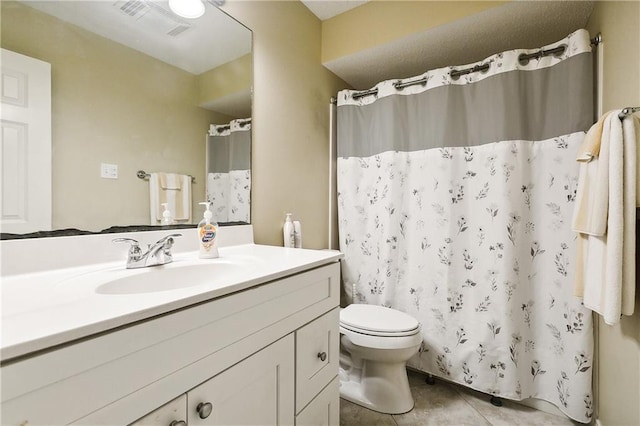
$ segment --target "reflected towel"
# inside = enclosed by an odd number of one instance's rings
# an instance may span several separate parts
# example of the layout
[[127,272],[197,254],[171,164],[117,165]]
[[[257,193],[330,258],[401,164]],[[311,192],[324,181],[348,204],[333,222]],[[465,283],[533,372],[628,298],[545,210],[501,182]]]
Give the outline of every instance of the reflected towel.
[[167,202],[167,207],[175,221],[187,223],[191,221],[191,177],[187,175],[168,173],[151,173],[149,178],[150,192],[150,218],[153,225],[160,223],[162,218],[163,208],[162,204]]
[[[605,323],[612,325],[619,322],[621,314],[628,315],[633,314],[635,301],[635,233],[636,179],[636,145],[638,138],[638,120],[634,117],[628,117],[622,122],[615,113],[607,116],[604,125],[596,174],[581,173],[580,178],[597,176],[607,183],[607,197],[598,201],[606,205],[606,225],[602,235],[579,231],[575,294],[584,298],[584,305],[603,316]],[[577,202],[575,209],[581,207]],[[601,170],[607,170],[606,176]],[[579,186],[585,182],[579,182]]]
[[181,190],[183,186],[183,182],[182,175],[171,173],[158,173],[159,182],[162,189],[167,190],[167,189],[174,190]]

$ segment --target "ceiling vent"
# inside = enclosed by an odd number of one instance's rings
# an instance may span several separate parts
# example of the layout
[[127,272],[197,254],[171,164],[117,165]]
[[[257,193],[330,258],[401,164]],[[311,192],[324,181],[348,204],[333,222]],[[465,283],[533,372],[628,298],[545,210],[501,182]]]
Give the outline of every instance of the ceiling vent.
[[131,1],[121,2],[120,3],[119,7],[121,11],[130,16],[135,17],[138,15],[142,15],[147,12],[149,8],[144,1],[136,0],[129,0]]
[[144,0],[128,0],[126,1],[117,1],[114,4],[120,11],[136,20],[136,25],[153,34],[164,34],[173,37],[180,35],[191,28],[191,24],[172,13],[155,2]]

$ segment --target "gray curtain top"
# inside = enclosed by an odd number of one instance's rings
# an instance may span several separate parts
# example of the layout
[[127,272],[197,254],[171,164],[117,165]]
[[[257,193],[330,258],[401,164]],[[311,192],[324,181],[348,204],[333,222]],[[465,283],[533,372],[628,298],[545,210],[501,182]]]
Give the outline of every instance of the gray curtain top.
[[494,68],[504,67],[500,71],[482,75],[478,73],[460,77],[459,81],[436,85],[430,88],[418,85],[395,91],[390,84],[379,84],[379,95],[353,100],[353,91],[340,91],[337,112],[338,157],[365,157],[388,151],[412,151],[443,147],[474,146],[489,143],[512,140],[540,141],[563,135],[587,130],[593,123],[593,94],[592,57],[588,33],[583,29],[554,44],[568,46],[561,57],[534,59],[525,67],[517,63],[517,55],[498,54],[493,56],[491,64]]
[[251,157],[251,131],[236,131],[224,136],[208,136],[207,145],[207,173],[227,173],[232,170],[246,170],[250,169]]

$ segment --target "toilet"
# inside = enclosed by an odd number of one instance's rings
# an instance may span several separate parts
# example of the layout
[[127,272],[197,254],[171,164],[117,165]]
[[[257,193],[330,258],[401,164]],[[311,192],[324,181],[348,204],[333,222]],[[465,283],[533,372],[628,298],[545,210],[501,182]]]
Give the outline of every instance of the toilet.
[[340,329],[341,337],[339,378],[340,382],[340,396],[348,401],[382,413],[393,414],[406,413],[413,408],[414,402],[409,385],[406,370],[406,363],[418,350],[422,341],[420,325],[416,319],[405,313],[381,306],[361,304],[352,304],[340,311]]

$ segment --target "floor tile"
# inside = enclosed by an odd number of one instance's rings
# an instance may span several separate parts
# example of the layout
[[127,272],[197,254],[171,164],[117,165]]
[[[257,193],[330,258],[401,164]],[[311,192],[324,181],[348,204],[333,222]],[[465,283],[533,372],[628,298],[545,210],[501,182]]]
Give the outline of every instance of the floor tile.
[[496,407],[491,404],[489,395],[436,378],[436,385],[428,385],[425,380],[426,373],[408,370],[408,377],[415,403],[415,407],[411,412],[400,415],[393,415],[381,414],[341,399],[341,415],[340,422],[341,426],[380,426],[413,425],[462,426],[466,425],[481,426],[570,426],[582,425],[563,416],[558,416],[534,409],[503,398],[503,407]]
[[411,412],[400,415],[392,415],[398,425],[454,425],[458,426],[469,425],[477,426],[490,425],[482,415],[472,408],[452,386],[446,383],[438,381],[435,385],[417,385],[412,387],[412,392],[415,402],[415,407]]
[[343,399],[340,399],[340,426],[354,426],[358,425],[375,426],[397,426],[391,415],[379,413],[360,406]]
[[578,425],[581,423],[576,423],[565,417],[558,416],[534,409],[503,398],[503,407],[497,407],[491,404],[488,395],[460,386],[455,388],[461,396],[476,410],[494,426],[532,426],[536,425],[555,426],[567,426]]
[[407,374],[409,382],[410,387],[416,386],[425,385],[426,383],[427,374],[422,372],[414,371],[416,370],[407,369]]

